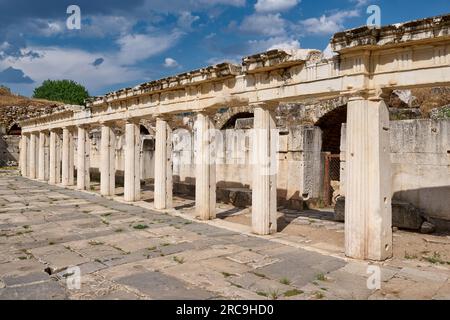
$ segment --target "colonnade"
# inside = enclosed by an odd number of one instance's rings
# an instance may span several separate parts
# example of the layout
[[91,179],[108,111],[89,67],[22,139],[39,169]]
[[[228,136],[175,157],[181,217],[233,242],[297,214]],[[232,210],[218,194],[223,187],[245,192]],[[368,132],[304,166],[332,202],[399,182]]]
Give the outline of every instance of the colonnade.
[[[346,202],[346,254],[351,257],[376,260],[383,260],[392,256],[392,245],[389,140],[389,120],[387,108],[383,101],[359,96],[350,99],[348,106],[346,164],[347,197]],[[75,185],[74,170],[74,137],[77,136],[76,189],[90,190],[90,148],[89,127],[84,125],[35,132],[29,130],[22,134],[20,159],[22,176],[66,187]],[[260,236],[277,233],[277,145],[278,137],[274,114],[275,105],[258,103],[250,105],[254,111],[254,140],[251,147],[253,156],[252,199],[252,231]],[[196,181],[195,204],[197,217],[203,221],[216,218],[216,168],[214,150],[214,125],[211,115],[201,109],[197,113],[194,127],[195,145],[195,177]],[[164,210],[173,208],[172,153],[172,129],[166,116],[156,116],[156,130],[154,204],[155,209]],[[129,203],[141,200],[140,119],[127,119],[125,123],[124,200]],[[115,196],[115,146],[116,142],[115,123],[103,122],[95,125],[101,127],[100,193],[105,196]]]

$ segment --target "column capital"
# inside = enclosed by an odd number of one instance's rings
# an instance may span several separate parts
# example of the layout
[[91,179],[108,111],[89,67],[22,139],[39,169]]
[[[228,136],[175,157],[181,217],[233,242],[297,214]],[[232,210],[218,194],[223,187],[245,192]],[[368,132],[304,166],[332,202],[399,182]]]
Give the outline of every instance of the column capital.
[[265,109],[274,110],[279,106],[279,102],[275,101],[261,101],[259,102],[255,102],[249,103],[249,106],[252,108],[261,108]]
[[140,124],[140,120],[142,119],[139,118],[129,117],[125,119],[125,123],[128,124]]
[[105,126],[110,127],[116,126],[116,121],[114,120],[101,120],[103,121],[99,121],[99,125],[101,126]]

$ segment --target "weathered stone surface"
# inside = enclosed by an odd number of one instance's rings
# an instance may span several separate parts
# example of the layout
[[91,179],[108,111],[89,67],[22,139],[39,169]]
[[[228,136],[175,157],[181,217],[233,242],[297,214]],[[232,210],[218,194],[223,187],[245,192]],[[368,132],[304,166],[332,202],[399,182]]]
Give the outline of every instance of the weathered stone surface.
[[435,225],[429,222],[425,222],[421,225],[420,230],[420,232],[423,234],[429,234],[434,233],[436,229]]
[[[422,216],[422,212],[418,209],[409,203],[400,201],[395,201],[395,199],[392,203],[392,226],[400,229],[415,230],[419,230],[421,227],[424,220]],[[337,221],[345,221],[345,197],[339,197],[336,202],[334,214],[334,219]]]

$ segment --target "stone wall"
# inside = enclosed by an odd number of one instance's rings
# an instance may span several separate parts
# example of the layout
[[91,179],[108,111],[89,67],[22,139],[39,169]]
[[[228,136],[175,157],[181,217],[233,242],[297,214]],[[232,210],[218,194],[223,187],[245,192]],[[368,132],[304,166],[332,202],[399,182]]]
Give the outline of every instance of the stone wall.
[[19,161],[19,149],[20,141],[21,137],[16,135],[2,135],[0,139],[0,167],[11,166],[17,166]]
[[[390,121],[391,143],[392,187],[394,200],[406,201],[421,209],[429,218],[450,221],[450,120],[437,121],[429,120],[406,120],[402,121]],[[342,153],[341,171],[345,173],[345,124],[342,130],[342,140],[341,145]],[[345,174],[342,174],[341,193],[345,194]]]
[[[320,128],[308,125],[304,126],[291,126],[288,131],[280,134],[278,149],[278,196],[280,201],[290,207],[302,207],[304,201],[318,199],[322,193],[322,170],[323,164],[321,151],[322,139]],[[252,179],[251,152],[252,139],[249,128],[244,130],[227,130],[221,131],[222,141],[217,140],[217,155],[216,178],[218,189],[234,189],[238,190],[251,189]],[[174,150],[173,155],[173,171],[175,186],[174,191],[193,192],[195,183],[195,164],[194,133],[185,129],[173,131]],[[154,139],[150,136],[142,136],[141,147],[141,179],[146,180],[154,180]],[[100,159],[100,134],[96,132],[91,135],[91,168],[97,173]],[[118,177],[123,175],[123,153],[124,141],[123,136],[118,136],[116,146],[116,168]]]

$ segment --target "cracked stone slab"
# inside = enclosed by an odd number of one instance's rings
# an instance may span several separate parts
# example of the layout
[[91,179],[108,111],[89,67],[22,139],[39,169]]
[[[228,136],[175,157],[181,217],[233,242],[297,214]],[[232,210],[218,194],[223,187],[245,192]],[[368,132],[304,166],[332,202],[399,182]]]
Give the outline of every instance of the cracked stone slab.
[[143,293],[151,298],[163,300],[177,299],[188,300],[203,300],[211,298],[214,296],[210,292],[188,285],[173,277],[157,272],[146,271],[148,272],[141,273],[117,279],[116,282],[136,289]]

